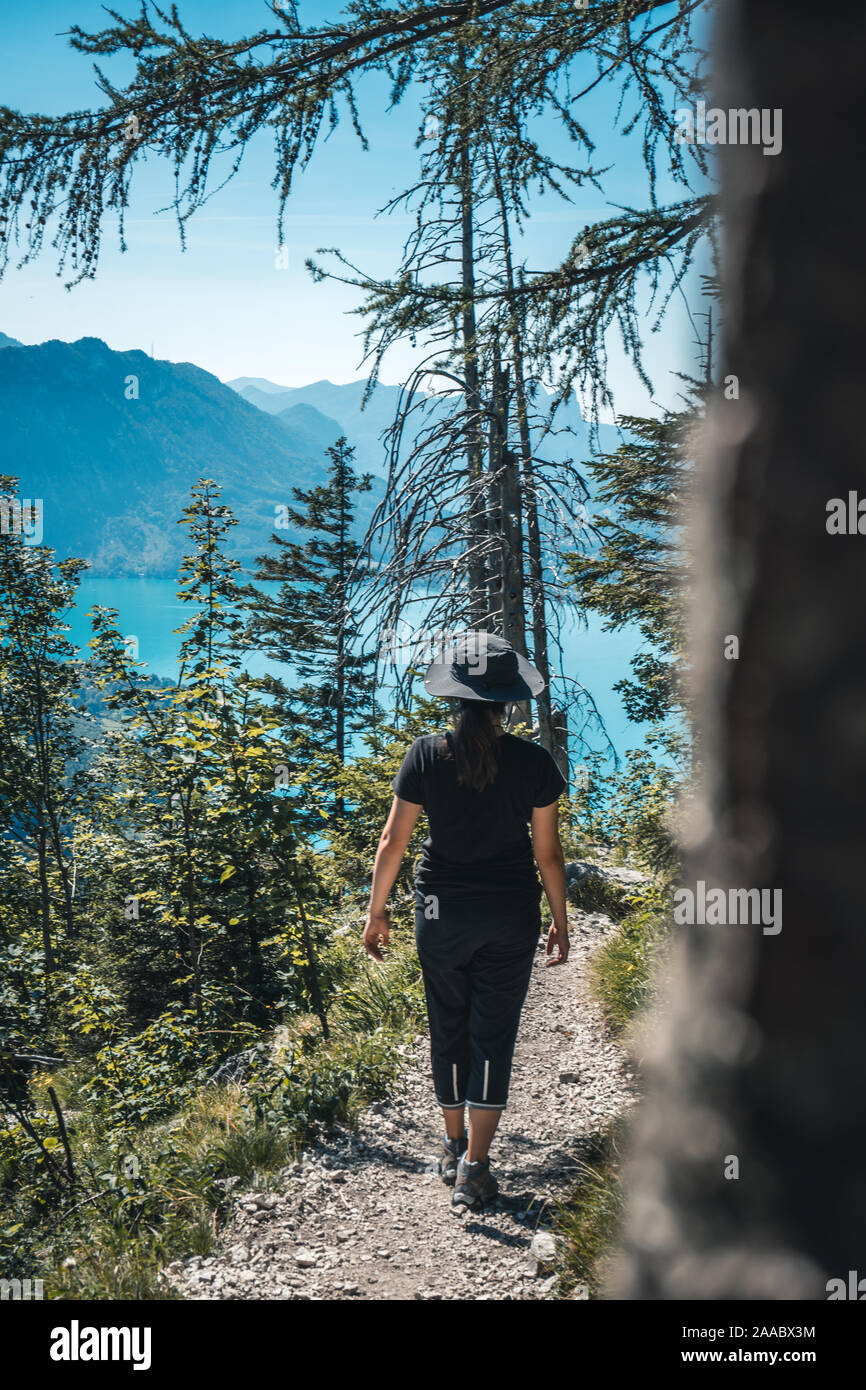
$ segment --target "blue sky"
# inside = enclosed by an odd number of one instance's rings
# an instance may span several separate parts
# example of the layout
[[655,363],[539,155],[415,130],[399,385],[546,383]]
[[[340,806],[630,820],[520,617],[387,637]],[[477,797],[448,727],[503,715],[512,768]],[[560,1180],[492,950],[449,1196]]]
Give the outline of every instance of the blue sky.
[[[277,267],[272,147],[266,134],[249,147],[240,173],[187,224],[187,250],[182,252],[171,212],[158,212],[172,196],[171,169],[152,158],[137,170],[127,228],[128,252],[121,254],[109,222],[97,278],[66,291],[50,249],[22,271],[11,268],[0,286],[0,330],[27,343],[97,335],[117,350],[139,347],[174,361],[192,361],[226,380],[246,374],[297,387],[322,378],[341,383],[361,377],[360,319],[349,313],[356,301],[354,292],[332,282],[313,285],[303,261],[320,246],[338,246],[348,259],[373,274],[395,269],[410,216],[375,219],[376,210],[413,179],[419,156],[415,143],[421,108],[411,93],[395,111],[387,111],[387,83],[374,77],[358,90],[370,150],[363,152],[347,121],[321,146],[290,200],[285,221],[288,269]],[[89,58],[70,49],[63,33],[73,21],[95,31],[109,21],[97,0],[40,0],[34,7],[3,5],[4,40],[0,60],[3,103],[21,110],[57,114],[99,102]],[[602,90],[581,106],[582,117],[599,145],[596,163],[615,165],[605,179],[605,198],[591,187],[576,192],[573,203],[536,202],[526,249],[530,268],[558,264],[582,225],[614,215],[614,204],[643,204],[647,187],[637,137],[624,138],[614,130],[615,94]],[[645,354],[658,403],[673,403],[680,385],[672,373],[691,367],[694,335],[682,296],[676,296],[662,331],[649,339]],[[228,38],[273,25],[265,5],[254,0],[178,0],[187,28]],[[612,382],[619,410],[636,414],[654,409],[614,336],[609,343]],[[409,348],[395,350],[381,374],[385,382],[399,382],[412,360]],[[308,24],[337,15],[339,6],[300,2],[301,20]],[[125,61],[103,60],[111,79],[123,80]],[[661,180],[660,201],[683,195]],[[688,295],[692,312],[700,308],[693,279]],[[136,11],[132,0],[114,0],[124,14]]]

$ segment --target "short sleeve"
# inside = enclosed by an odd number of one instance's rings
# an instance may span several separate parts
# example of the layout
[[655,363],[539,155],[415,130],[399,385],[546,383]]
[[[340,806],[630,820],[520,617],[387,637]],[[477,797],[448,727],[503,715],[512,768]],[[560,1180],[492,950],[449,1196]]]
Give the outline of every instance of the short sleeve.
[[397,796],[403,800],[418,805],[424,805],[420,762],[421,746],[420,740],[416,740],[408,750],[397,773],[392,782],[392,789]]
[[534,807],[543,807],[553,804],[567,789],[567,783],[560,770],[550,753],[544,749],[539,749],[543,756],[539,761],[539,766],[533,803]]

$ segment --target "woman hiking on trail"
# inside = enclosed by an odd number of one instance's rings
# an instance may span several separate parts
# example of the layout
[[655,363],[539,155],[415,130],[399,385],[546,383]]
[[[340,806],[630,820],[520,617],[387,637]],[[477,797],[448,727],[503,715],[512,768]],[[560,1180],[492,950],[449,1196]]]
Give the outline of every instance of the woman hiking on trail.
[[443,1112],[446,1133],[440,1171],[445,1182],[456,1185],[451,1204],[473,1208],[494,1197],[499,1187],[489,1168],[489,1148],[508,1095],[514,1046],[541,928],[539,869],[553,918],[547,937],[548,965],[564,964],[569,951],[564,863],[557,825],[557,803],[567,784],[550,754],[540,746],[502,731],[501,722],[506,704],[530,698],[545,686],[540,673],[503,638],[473,630],[464,635],[425,672],[428,693],[461,701],[462,716],[451,734],[418,737],[409,750],[392,784],[395,796],[376,854],[370,902],[363,937],[365,950],[379,961],[390,934],[386,902],[420,813],[426,812],[429,830],[416,871],[415,938],[423,976],[430,1029],[432,1074],[436,1098]]

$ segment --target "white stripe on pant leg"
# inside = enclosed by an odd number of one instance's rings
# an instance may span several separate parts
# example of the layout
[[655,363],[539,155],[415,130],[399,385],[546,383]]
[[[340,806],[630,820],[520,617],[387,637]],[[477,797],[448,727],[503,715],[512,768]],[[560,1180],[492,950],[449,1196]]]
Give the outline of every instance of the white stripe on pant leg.
[[487,1100],[489,1073],[489,1059],[486,1059],[484,1069],[484,1080],[482,1098],[483,1102]]
[[457,1064],[452,1064],[453,1088],[455,1101],[459,1102],[457,1068]]

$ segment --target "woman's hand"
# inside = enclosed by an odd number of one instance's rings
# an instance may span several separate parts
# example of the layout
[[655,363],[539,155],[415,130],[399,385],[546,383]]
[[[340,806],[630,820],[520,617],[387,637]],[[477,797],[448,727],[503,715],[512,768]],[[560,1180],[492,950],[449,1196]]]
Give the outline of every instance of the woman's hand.
[[[548,958],[546,962],[546,967],[564,964],[568,958],[569,950],[569,940],[567,923],[563,922],[559,925],[552,923],[548,932],[546,950]],[[558,956],[553,956],[554,950],[558,950]]]
[[[367,954],[380,961],[384,959],[379,944],[381,938],[382,947],[387,947],[389,939],[389,916],[384,907],[397,876],[402,859],[422,809],[422,805],[408,802],[395,795],[389,815],[379,841],[373,870],[370,901],[371,907],[367,914],[363,935],[363,946]],[[373,902],[384,905],[380,911],[372,911]]]
[[387,947],[389,940],[389,915],[387,911],[376,912],[368,912],[363,933],[363,943],[365,952],[381,962],[384,958],[379,943],[381,939],[382,947]]

